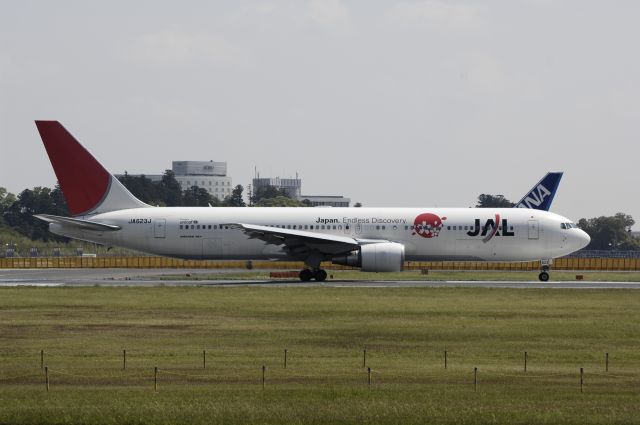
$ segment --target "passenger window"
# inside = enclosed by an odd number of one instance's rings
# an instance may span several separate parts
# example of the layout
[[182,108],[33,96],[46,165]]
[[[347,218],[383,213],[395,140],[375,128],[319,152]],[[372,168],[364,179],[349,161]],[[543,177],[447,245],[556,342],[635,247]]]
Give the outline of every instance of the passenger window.
[[304,225],[304,229],[307,230],[308,229],[308,225]]
[[333,225],[333,230],[336,230],[336,225]]
[[468,226],[466,226],[465,225],[464,230],[468,230]]
[[322,225],[321,228],[323,231],[325,229],[325,225]]
[[348,226],[347,224],[345,227],[346,230],[349,230],[350,228],[349,224]]
[[383,230],[387,229],[386,228],[383,224],[382,229]]
[[294,226],[291,228],[296,229],[296,225],[292,225]]
[[212,228],[212,226],[210,225],[208,225],[208,229],[211,230]]
[[180,225],[179,228],[182,229],[183,229],[183,225]]
[[217,225],[214,225],[213,228],[215,231],[217,229]]
[[376,230],[380,230],[380,226],[378,224],[376,227]]

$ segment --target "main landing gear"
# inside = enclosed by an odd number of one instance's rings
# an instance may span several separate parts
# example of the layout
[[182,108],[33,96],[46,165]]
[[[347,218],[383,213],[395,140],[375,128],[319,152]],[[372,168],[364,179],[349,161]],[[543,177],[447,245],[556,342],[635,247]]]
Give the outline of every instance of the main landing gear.
[[310,269],[306,268],[299,273],[299,277],[301,281],[306,282],[311,281],[309,280],[314,279],[318,282],[325,281],[327,277],[326,271],[322,269]]
[[542,270],[539,275],[539,280],[543,282],[547,282],[548,281],[550,277],[549,273],[550,265],[552,260],[541,260],[541,268]]

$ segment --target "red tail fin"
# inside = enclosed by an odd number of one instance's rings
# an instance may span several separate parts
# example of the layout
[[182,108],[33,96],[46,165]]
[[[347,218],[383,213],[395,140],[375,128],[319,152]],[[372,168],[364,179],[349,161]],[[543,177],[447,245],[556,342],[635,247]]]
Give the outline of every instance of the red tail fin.
[[66,200],[70,211],[74,215],[80,215],[89,211],[98,205],[105,196],[109,186],[110,174],[58,121],[36,121],[37,127]]
[[36,121],[36,125],[40,134],[68,205],[69,210],[74,216],[87,214],[104,212],[128,208],[147,207],[147,205],[139,201],[132,195],[57,121]]

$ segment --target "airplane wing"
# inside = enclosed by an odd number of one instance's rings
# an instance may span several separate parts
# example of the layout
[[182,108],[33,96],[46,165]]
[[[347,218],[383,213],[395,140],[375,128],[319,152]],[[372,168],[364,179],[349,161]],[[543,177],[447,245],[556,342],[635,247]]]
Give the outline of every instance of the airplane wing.
[[106,231],[112,231],[121,230],[120,226],[101,223],[98,222],[58,216],[45,214],[39,214],[33,216],[48,223],[56,223],[66,227],[75,228],[81,230]]
[[389,242],[384,240],[355,239],[351,237],[322,233],[318,233],[292,229],[286,229],[274,227],[240,223],[231,223],[226,225],[232,228],[240,229],[251,238],[256,238],[275,245],[285,245],[288,252],[292,255],[302,255],[316,251],[328,255],[338,255],[348,253],[357,249],[362,245],[372,243]]

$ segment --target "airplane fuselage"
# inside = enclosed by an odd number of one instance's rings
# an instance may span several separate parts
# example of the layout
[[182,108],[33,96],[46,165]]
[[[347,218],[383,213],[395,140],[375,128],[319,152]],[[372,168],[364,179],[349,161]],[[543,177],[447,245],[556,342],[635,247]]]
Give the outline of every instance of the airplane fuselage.
[[524,261],[556,258],[572,252],[584,246],[583,232],[574,228],[563,228],[562,224],[570,221],[561,216],[544,211],[516,208],[491,209],[469,208],[220,208],[159,207],[127,209],[77,218],[95,221],[121,227],[116,231],[103,231],[71,229],[54,223],[49,226],[52,232],[109,246],[119,246],[152,254],[190,259],[295,259],[295,253],[284,250],[283,246],[250,237],[232,223],[245,223],[283,229],[354,238],[359,241],[373,240],[395,242],[404,245],[405,259],[409,261],[448,260]]

